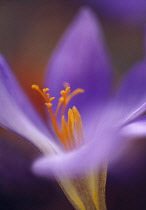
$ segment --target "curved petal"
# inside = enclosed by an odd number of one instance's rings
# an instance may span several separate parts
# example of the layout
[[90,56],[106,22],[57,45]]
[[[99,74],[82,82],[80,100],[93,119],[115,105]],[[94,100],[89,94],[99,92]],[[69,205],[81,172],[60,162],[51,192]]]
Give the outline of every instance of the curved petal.
[[[58,147],[53,142],[49,136],[47,136],[37,128],[17,106],[14,101],[11,101],[11,99],[2,95],[0,96],[3,96],[3,100],[1,100],[0,106],[0,110],[2,110],[0,113],[0,125],[5,128],[21,136],[26,139],[42,152],[48,154],[51,152],[56,152],[58,151]],[[0,83],[0,89],[2,87]]]
[[[47,153],[54,150],[53,148],[57,148],[54,143],[50,141],[49,136],[44,132],[45,126],[43,127],[41,120],[35,113],[32,108],[29,104],[25,97],[25,95],[23,99],[23,94],[20,89],[15,80],[15,79],[9,70],[7,65],[2,57],[0,57],[0,124],[1,126],[10,130],[27,139],[28,140],[38,148],[42,151],[46,152],[47,150],[48,152]],[[32,123],[36,120],[38,120],[38,124]]]
[[104,44],[102,32],[101,31],[99,22],[91,11],[87,9],[82,9],[79,14],[75,19],[72,24],[68,29],[62,40],[53,55],[50,61],[48,66],[46,86],[50,88],[51,95],[59,97],[60,90],[63,90],[63,82],[68,82],[73,90],[77,88],[82,88],[86,91],[78,97],[78,96],[73,99],[70,106],[75,105],[83,114],[88,111],[87,108],[90,107],[90,104],[99,104],[105,101],[109,96],[111,85],[111,77],[112,79],[111,70],[111,64]]
[[[19,85],[16,79],[12,73],[6,61],[2,55],[0,55],[0,87],[1,85],[0,93],[1,103],[4,97],[8,97],[12,98],[18,106],[21,111],[25,113],[29,119],[30,120],[40,129],[47,134],[48,134],[48,131],[42,119],[38,115],[37,113],[29,101]],[[4,112],[3,111],[0,107],[0,113]],[[1,105],[0,106],[1,108]],[[11,119],[11,116],[10,117]]]
[[96,170],[97,169],[108,161],[108,162],[112,161],[115,157],[115,151],[120,150],[119,142],[117,136],[117,130],[112,127],[112,123],[110,121],[110,125],[108,120],[107,118],[108,123],[107,123],[104,118],[102,122],[100,121],[92,134],[92,139],[90,135],[90,142],[89,140],[80,148],[71,152],[64,154],[56,156],[56,155],[49,157],[44,157],[39,159],[34,163],[33,167],[33,171],[39,175],[46,176],[54,176],[66,178],[67,177],[71,177],[87,173],[92,169]]
[[144,59],[144,61],[137,64],[136,64],[124,78],[118,91],[116,97],[116,102],[119,107],[124,118],[130,119],[132,118],[130,117],[135,118],[133,117],[139,115],[146,110],[145,101],[146,103],[146,62]]
[[142,138],[146,137],[146,115],[141,117],[140,117],[135,120],[131,123],[123,127],[123,130],[122,128],[121,132],[124,137],[127,137],[131,139],[136,138]]

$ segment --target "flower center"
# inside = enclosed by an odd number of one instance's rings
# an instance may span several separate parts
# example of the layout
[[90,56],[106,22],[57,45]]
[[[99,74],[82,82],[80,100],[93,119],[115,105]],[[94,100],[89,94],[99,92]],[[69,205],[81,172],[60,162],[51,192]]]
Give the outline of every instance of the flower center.
[[[60,92],[61,96],[58,101],[58,104],[54,113],[52,107],[52,101],[56,98],[54,97],[50,97],[50,94],[48,93],[49,89],[47,88],[41,90],[38,85],[32,85],[32,88],[39,92],[44,99],[46,103],[44,104],[46,105],[49,112],[52,124],[53,127],[56,134],[62,143],[65,149],[67,150],[71,150],[75,148],[80,146],[83,140],[83,136],[82,121],[81,116],[77,108],[74,106],[70,109],[68,109],[67,120],[65,118],[65,114],[66,108],[71,99],[76,95],[80,93],[82,93],[85,91],[82,89],[77,89],[72,92],[70,92],[70,88],[68,83],[65,83],[65,89]],[[58,124],[57,119],[59,113],[60,113],[60,117],[61,125]]]

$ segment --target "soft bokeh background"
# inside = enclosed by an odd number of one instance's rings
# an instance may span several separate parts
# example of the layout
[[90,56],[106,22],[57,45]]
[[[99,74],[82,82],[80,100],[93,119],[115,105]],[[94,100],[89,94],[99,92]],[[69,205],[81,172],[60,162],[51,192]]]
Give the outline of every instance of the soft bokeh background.
[[[64,31],[71,21],[79,9],[83,4],[73,0],[38,0],[34,1],[28,0],[18,0],[4,1],[0,0],[0,51],[8,60],[12,68],[14,73],[17,77],[30,98],[34,104],[44,117],[43,103],[35,92],[31,89],[31,85],[35,83],[43,87],[43,77],[46,65],[51,54]],[[5,210],[31,210],[47,210],[74,209],[68,201],[55,181],[42,179],[32,174],[30,167],[34,159],[40,155],[38,151],[29,144],[20,138],[0,128],[0,209]],[[125,154],[125,157],[121,158],[115,167],[109,170],[107,182],[107,203],[108,209],[115,210],[129,210],[146,209],[145,199],[146,189],[146,183],[145,178],[146,174],[145,165],[145,159],[146,143],[144,139],[132,146],[130,154]],[[105,40],[108,46],[115,68],[115,74],[118,81],[127,68],[133,64],[141,58],[143,54],[143,39],[144,33],[143,26],[125,25],[121,23],[110,21],[103,17],[99,16],[97,11],[95,11],[99,17],[102,25],[105,36]],[[126,159],[127,156],[131,158]]]

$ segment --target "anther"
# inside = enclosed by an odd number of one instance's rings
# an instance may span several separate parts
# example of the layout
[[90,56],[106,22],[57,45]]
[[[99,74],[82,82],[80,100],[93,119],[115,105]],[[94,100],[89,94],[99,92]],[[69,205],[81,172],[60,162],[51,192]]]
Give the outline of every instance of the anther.
[[32,87],[31,85],[32,89],[40,90],[38,89],[40,89],[38,85],[32,85]]
[[45,93],[50,90],[48,88],[44,88],[43,91]]
[[[38,85],[32,85],[32,88],[38,91],[46,101],[45,105],[47,106],[50,116],[54,130],[60,140],[64,146],[66,150],[71,149],[76,146],[79,146],[83,138],[82,122],[80,114],[76,107],[72,107],[74,108],[68,110],[68,118],[66,122],[65,117],[65,110],[70,100],[76,95],[80,93],[82,93],[85,91],[82,89],[77,89],[71,93],[70,92],[70,88],[68,83],[65,83],[65,90],[60,91],[61,97],[59,98],[57,107],[55,112],[53,112],[52,105],[52,101],[56,98],[54,97],[50,97],[50,94],[46,92],[50,91],[49,90],[48,88],[45,88],[41,90]],[[57,117],[59,113],[60,109],[62,109],[61,113],[61,126],[59,126],[57,121]]]

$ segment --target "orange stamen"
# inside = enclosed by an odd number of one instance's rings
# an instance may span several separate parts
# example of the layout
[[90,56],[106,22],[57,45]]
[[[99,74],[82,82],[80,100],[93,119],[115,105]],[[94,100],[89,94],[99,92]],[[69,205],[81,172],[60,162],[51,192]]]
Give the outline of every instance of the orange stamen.
[[82,89],[78,89],[80,88],[77,89],[70,94],[67,99],[67,105],[71,99],[76,95],[80,93],[83,93],[85,91]]
[[46,93],[49,89],[48,88],[44,89],[43,90],[42,92],[40,88],[38,87],[40,86],[34,85],[32,85],[32,89],[34,89],[40,93],[45,100],[45,101],[49,103],[50,102],[49,98],[49,94],[46,94]]
[[72,109],[69,109],[68,112],[68,124],[69,136],[70,134],[69,138],[71,142],[75,142],[75,138],[74,134],[75,128],[75,121]]
[[65,120],[64,116],[62,116],[61,120],[62,126],[62,130],[63,140],[62,144],[63,143],[65,148],[68,149],[68,145],[69,141],[68,143],[69,139],[69,131],[68,126]]
[[[55,113],[53,112],[52,107],[52,101],[56,98],[54,97],[50,97],[50,94],[48,94],[49,89],[47,88],[42,89],[42,90],[36,85],[32,85],[32,88],[39,92],[46,102],[45,105],[46,105],[49,112],[53,127],[55,132],[62,143],[66,150],[72,149],[72,148],[80,145],[83,139],[82,119],[81,118],[80,114],[76,107],[72,107],[74,108],[68,110],[68,119],[66,123],[65,116],[65,110],[70,100],[76,95],[80,93],[82,93],[85,91],[82,89],[77,89],[71,93],[70,92],[70,88],[68,83],[65,83],[65,90],[63,90],[60,92],[61,96],[59,99],[57,107]],[[57,118],[58,115],[60,110],[61,110],[61,127],[58,125]]]
[[80,144],[82,140],[83,136],[83,132],[82,123],[81,116],[79,112],[75,106],[72,108],[73,111],[75,122],[77,140],[78,140],[77,144]]

